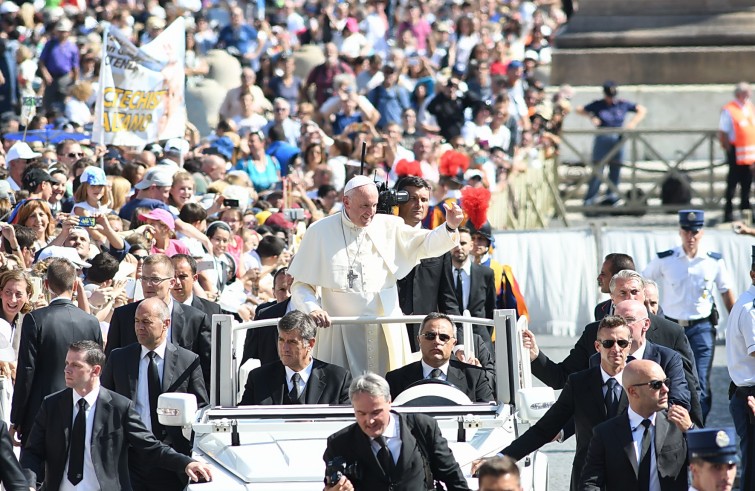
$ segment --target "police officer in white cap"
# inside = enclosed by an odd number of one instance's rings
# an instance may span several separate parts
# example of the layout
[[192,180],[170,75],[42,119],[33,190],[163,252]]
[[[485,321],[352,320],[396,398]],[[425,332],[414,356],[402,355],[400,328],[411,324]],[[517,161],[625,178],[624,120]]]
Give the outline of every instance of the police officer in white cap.
[[742,475],[751,474],[753,470],[749,464],[753,456],[753,431],[755,427],[752,422],[752,411],[747,404],[747,397],[755,394],[755,316],[755,250],[755,246],[752,246],[752,265],[749,273],[752,283],[748,289],[739,298],[731,311],[726,328],[726,346],[728,370],[732,381],[729,392],[730,399],[729,408],[737,433],[740,438],[740,447],[742,458]]
[[[691,430],[686,433],[691,477],[690,491],[730,491],[733,485],[739,460],[736,445],[736,436],[733,428],[714,428]],[[739,486],[741,490],[752,489],[744,486]]]
[[681,210],[679,214],[680,234],[683,245],[661,252],[647,265],[642,275],[657,282],[661,295],[661,306],[667,318],[683,327],[694,354],[701,392],[700,400],[704,419],[709,412],[711,407],[710,374],[713,360],[718,312],[713,297],[714,286],[721,293],[726,309],[730,311],[735,301],[731,280],[722,255],[717,252],[707,251],[700,247],[700,242],[703,237],[704,214],[703,210]]

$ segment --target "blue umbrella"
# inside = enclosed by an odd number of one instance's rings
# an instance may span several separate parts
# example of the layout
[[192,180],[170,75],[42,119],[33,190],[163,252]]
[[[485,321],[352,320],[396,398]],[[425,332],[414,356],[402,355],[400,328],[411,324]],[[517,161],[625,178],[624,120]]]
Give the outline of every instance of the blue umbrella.
[[3,139],[10,140],[32,142],[43,142],[47,144],[51,143],[55,144],[68,139],[76,141],[91,139],[91,134],[87,133],[71,132],[53,129],[42,129],[38,130],[27,130],[25,137],[23,132],[7,133],[3,135]]

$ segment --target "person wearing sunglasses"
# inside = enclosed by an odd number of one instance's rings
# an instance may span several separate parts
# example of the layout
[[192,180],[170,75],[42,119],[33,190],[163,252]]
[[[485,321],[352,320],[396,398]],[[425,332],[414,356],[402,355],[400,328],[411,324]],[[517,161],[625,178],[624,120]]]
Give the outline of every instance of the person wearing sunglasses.
[[71,139],[66,139],[56,145],[56,153],[58,162],[66,166],[67,169],[72,169],[74,163],[79,160],[85,157],[85,154],[79,142]]
[[[625,410],[628,403],[622,378],[632,341],[631,331],[623,318],[616,316],[607,316],[600,322],[593,348],[600,353],[600,364],[569,376],[563,390],[555,403],[539,421],[507,447],[499,453],[520,460],[558,437],[563,427],[573,418],[576,437],[576,449],[571,477],[570,491],[576,491],[583,465],[587,454],[588,446],[594,427]],[[479,460],[472,465],[472,474],[482,465],[483,460]]]
[[624,369],[623,382],[629,407],[619,415],[597,426],[594,430],[579,484],[579,489],[585,491],[598,491],[604,489],[615,491],[658,490],[687,490],[687,441],[684,434],[694,427],[688,413],[682,406],[669,404],[669,390],[670,380],[658,364],[650,360],[634,360]]
[[[702,426],[702,414],[698,395],[696,390],[690,391],[685,376],[681,355],[673,350],[654,343],[646,339],[646,333],[650,325],[647,311],[643,303],[635,300],[625,300],[615,305],[614,312],[625,320],[632,333],[632,341],[629,360],[651,360],[659,364],[672,382],[669,388],[669,401],[673,404],[682,406],[690,412],[693,421]],[[600,364],[600,356],[596,353],[590,359],[590,367]]]
[[447,315],[435,312],[427,315],[423,320],[418,337],[418,342],[422,356],[421,360],[387,373],[386,377],[391,389],[391,396],[395,399],[400,393],[419,381],[425,379],[432,379],[449,383],[463,392],[474,402],[489,402],[495,399],[492,390],[487,378],[485,370],[479,367],[458,361],[453,356],[453,349],[457,342],[456,335],[456,328]]
[[[587,325],[567,357],[559,363],[552,361],[538,348],[534,334],[530,330],[523,333],[525,347],[529,349],[530,355],[532,374],[549,386],[557,390],[563,388],[569,375],[589,367],[589,359],[595,351],[594,341],[600,322],[594,322]],[[682,358],[687,384],[691,391],[699,392],[699,385],[694,356],[684,330],[677,324],[661,316],[649,314],[650,326],[646,333],[647,340],[678,352]],[[614,305],[626,300],[645,301],[644,279],[637,271],[621,270],[610,279],[609,285],[611,300]],[[693,409],[698,398],[692,398],[693,415],[702,414],[702,410]]]

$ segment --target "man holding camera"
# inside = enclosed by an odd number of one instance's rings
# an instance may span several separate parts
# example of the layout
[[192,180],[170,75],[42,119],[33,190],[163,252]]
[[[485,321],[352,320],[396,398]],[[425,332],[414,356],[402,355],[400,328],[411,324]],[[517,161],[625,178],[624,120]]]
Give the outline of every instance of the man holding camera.
[[[463,219],[463,212],[457,204],[446,205],[446,225],[431,231],[411,227],[398,217],[385,214],[376,214],[379,198],[378,186],[367,176],[355,176],[344,188],[344,212],[315,222],[307,231],[288,271],[294,280],[291,290],[293,307],[312,316],[320,328],[330,327],[330,316],[401,316],[396,281],[408,274],[421,259],[441,255],[455,246],[458,240],[456,229]],[[354,375],[369,371],[382,374],[407,364],[411,352],[405,326],[398,324],[368,324],[355,327],[342,325],[320,330],[313,355],[326,362],[349,368]]]
[[328,437],[327,447],[323,457],[326,463],[325,491],[348,491],[356,489],[363,491],[393,490],[401,491],[435,490],[435,480],[443,482],[448,491],[458,491],[469,490],[466,480],[436,422],[432,417],[422,414],[399,414],[391,411],[391,399],[389,385],[383,378],[372,373],[368,373],[355,378],[348,389],[357,422]]

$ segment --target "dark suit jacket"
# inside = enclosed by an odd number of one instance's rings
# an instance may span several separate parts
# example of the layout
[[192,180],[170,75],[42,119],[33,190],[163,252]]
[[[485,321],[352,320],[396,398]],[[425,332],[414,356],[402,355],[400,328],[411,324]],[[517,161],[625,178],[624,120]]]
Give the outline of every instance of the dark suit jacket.
[[[691,395],[685,377],[681,355],[671,349],[648,342],[646,342],[645,349],[643,355],[643,360],[651,360],[660,365],[666,375],[670,379],[669,394],[669,402],[683,406],[688,412],[690,409],[690,399]],[[596,352],[590,359],[590,367],[600,365],[600,354]]]
[[[563,390],[555,403],[540,420],[501,452],[519,460],[554,439],[573,416],[576,435],[576,449],[571,478],[571,490],[575,491],[586,455],[593,428],[598,424],[606,420],[607,416],[603,392],[603,382],[600,367],[596,366],[569,376]],[[627,396],[623,391],[619,406],[619,412],[624,411],[628,404]]]
[[68,300],[60,299],[55,301],[48,306],[26,314],[23,319],[16,378],[11,411],[11,422],[20,429],[22,439],[25,443],[34,422],[34,418],[45,397],[66,387],[64,375],[65,358],[71,343],[83,340],[92,340],[102,345],[102,334],[98,320],[94,316],[84,312]]
[[[685,376],[690,392],[690,414],[694,422],[699,426],[703,427],[702,412],[699,401],[699,384],[693,355],[688,341],[681,326],[662,317],[650,314],[651,325],[646,334],[646,339],[652,343],[672,349],[681,355]],[[583,370],[589,366],[589,357],[595,353],[594,342],[597,336],[599,322],[594,322],[587,325],[567,357],[561,363],[556,363],[550,360],[541,350],[538,356],[531,364],[532,374],[549,386],[555,389],[562,389],[566,380],[570,374]]]
[[[474,402],[489,402],[495,399],[484,369],[451,359],[448,366],[447,381],[463,392]],[[411,385],[424,378],[421,361],[417,361],[387,373],[386,377],[391,389],[391,395],[394,399]]]
[[[172,392],[195,394],[199,408],[207,405],[209,401],[202,374],[198,355],[183,348],[167,342],[164,363],[161,393]],[[128,346],[114,350],[109,357],[101,375],[101,385],[127,398],[136,403],[141,346],[138,342]],[[190,455],[192,445],[183,436],[181,428],[175,427],[165,427],[165,434],[158,434],[154,432],[159,439],[176,450],[186,455]]]
[[[397,282],[401,310],[406,315],[419,315],[440,312],[450,315],[456,315],[460,314],[455,294],[450,252],[437,257],[422,259],[419,264],[412,269],[408,275]],[[410,342],[413,351],[418,351],[417,338],[419,327],[418,323],[407,325]]]
[[208,318],[211,320],[213,314],[224,314],[218,303],[193,295],[192,299],[191,306],[207,314]]
[[602,319],[610,314],[612,306],[613,306],[612,302],[609,298],[608,300],[601,302],[597,304],[594,310],[594,317],[597,322],[601,321]]
[[449,491],[463,491],[469,489],[459,466],[441,433],[436,421],[429,416],[422,414],[401,414],[391,413],[398,417],[400,430],[401,448],[394,476],[386,476],[372,450],[370,440],[355,423],[337,432],[329,437],[323,458],[326,463],[336,457],[344,457],[349,463],[358,462],[362,472],[362,478],[351,480],[355,488],[361,491],[383,491],[389,488],[394,491],[415,491],[428,489],[426,485],[424,466],[424,459],[427,459],[434,478],[444,483]]
[[[637,481],[639,464],[634,449],[628,414],[625,410],[623,413],[597,426],[591,439],[585,465],[582,472],[579,490],[584,491],[599,491],[604,489],[614,491],[635,491],[640,489]],[[656,415],[655,433],[654,440],[657,470],[662,491],[688,491],[687,475],[687,448],[685,436],[674,424],[668,421],[664,410]]]
[[[304,392],[304,404],[325,404],[334,405],[349,404],[349,388],[351,381],[351,374],[342,367],[314,359],[312,371]],[[244,395],[239,405],[273,405],[288,404],[288,388],[285,368],[282,362],[278,361],[258,367],[250,372],[245,387]]]
[[[262,365],[277,361],[280,359],[278,355],[277,346],[278,333],[276,325],[247,330],[241,364],[250,358],[260,359]],[[290,301],[290,297],[280,303],[273,303],[267,307],[262,309],[258,309],[254,320],[263,320],[280,318],[285,315]]]
[[[96,404],[92,431],[91,456],[99,486],[104,490],[131,490],[128,468],[127,449],[133,447],[154,465],[176,472],[182,472],[192,460],[188,457],[176,452],[156,439],[144,425],[130,400],[105,388],[101,388]],[[65,389],[46,398],[41,406],[21,459],[21,465],[37,475],[45,468],[45,489],[59,489],[68,459],[69,436],[73,422],[73,400],[72,389]]]
[[[472,261],[470,271],[470,287],[469,298],[464,309],[469,311],[471,316],[476,317],[491,319],[493,318],[493,311],[496,307],[496,288],[494,275],[494,271],[489,267],[476,264]],[[474,332],[482,337],[491,353],[494,353],[492,342],[492,329],[487,326],[474,325],[473,328]]]
[[[190,306],[182,304],[174,300],[171,315],[171,325],[172,337],[169,341],[174,344],[194,352],[199,355],[200,362],[206,387],[209,387],[210,377],[211,330],[210,319],[207,314]],[[135,302],[116,309],[112,315],[105,352],[108,357],[114,349],[127,346],[137,342],[134,326],[134,320],[136,309],[141,302]]]
[[13,447],[9,436],[8,429],[4,421],[0,421],[0,482],[6,491],[28,491],[30,485],[13,451]]

